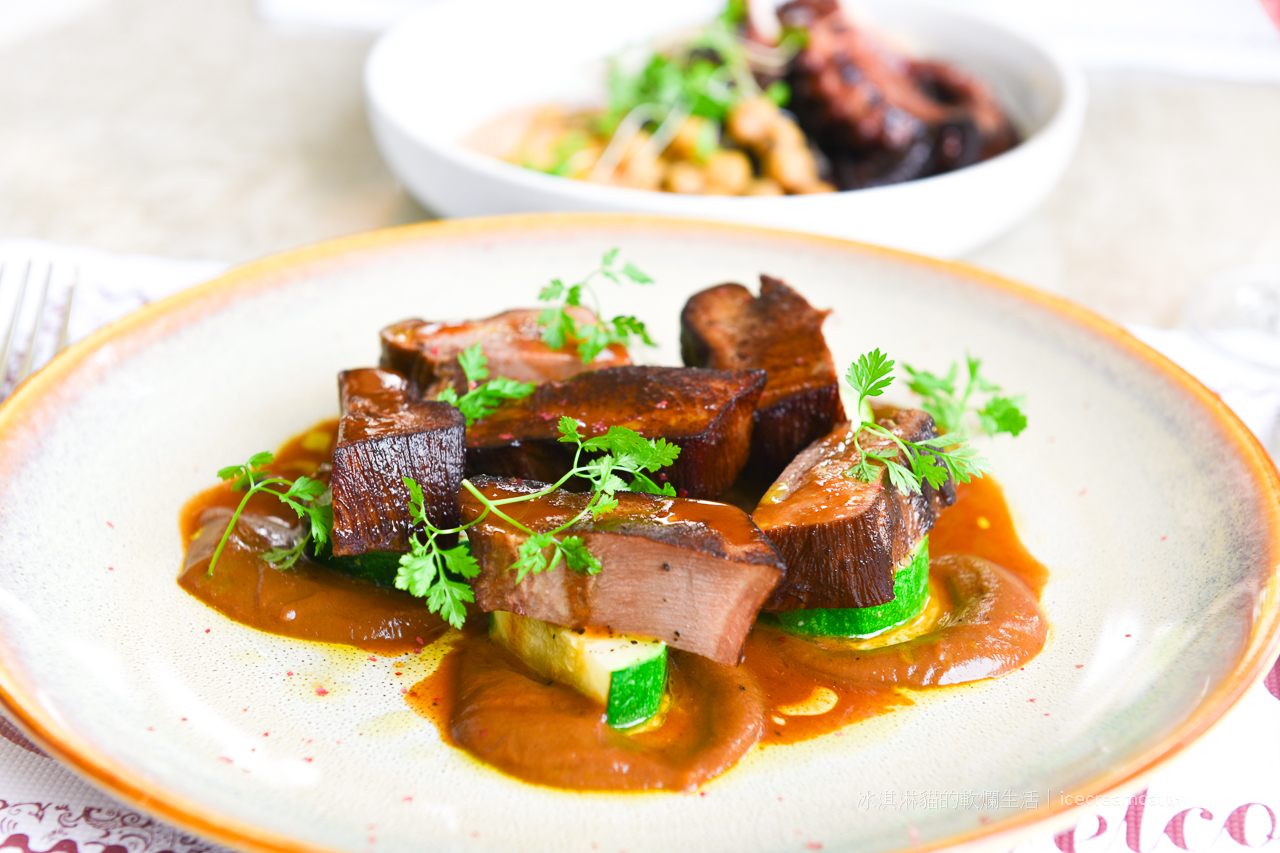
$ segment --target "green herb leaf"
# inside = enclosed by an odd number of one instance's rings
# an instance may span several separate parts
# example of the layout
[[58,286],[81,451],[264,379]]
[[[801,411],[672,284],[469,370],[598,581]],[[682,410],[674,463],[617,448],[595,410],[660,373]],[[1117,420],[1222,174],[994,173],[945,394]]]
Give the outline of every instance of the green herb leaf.
[[502,376],[481,384],[476,383],[488,376],[487,360],[481,349],[481,344],[477,343],[461,352],[458,357],[470,387],[466,393],[459,398],[454,388],[445,388],[437,396],[437,400],[449,403],[460,409],[468,426],[490,415],[506,401],[520,399],[531,394],[536,387],[534,383],[520,383]]
[[949,433],[963,430],[966,415],[972,411],[983,431],[992,436],[1004,432],[1016,436],[1026,427],[1027,421],[1022,409],[1023,397],[991,396],[981,408],[973,400],[979,394],[994,394],[1002,390],[1000,386],[981,375],[981,360],[967,354],[965,364],[967,373],[964,388],[960,389],[958,380],[959,364],[953,363],[944,377],[903,365],[911,378],[909,388],[921,397],[921,408],[932,416],[942,430]]
[[561,416],[558,425],[558,429],[561,435],[558,441],[562,442],[573,443],[581,445],[583,440],[581,433],[579,431],[580,424],[574,419],[567,416]]
[[[580,282],[567,287],[560,279],[554,280],[539,293],[539,301],[552,302],[560,300],[561,304],[541,311],[538,319],[542,340],[552,349],[560,350],[575,340],[580,359],[584,364],[589,363],[608,347],[617,344],[628,347],[636,340],[650,346],[655,345],[643,322],[632,316],[620,315],[609,321],[603,320],[598,297],[591,283],[593,279],[604,278],[620,284],[625,280],[639,284],[651,284],[654,280],[629,261],[618,267],[619,250],[615,248],[602,255],[600,267],[590,273]],[[580,306],[584,295],[589,295],[595,306],[596,322],[581,322],[571,316],[567,309]]]
[[568,536],[559,542],[559,549],[564,555],[568,568],[579,573],[596,574],[602,570],[602,565],[599,559],[588,550],[583,539],[578,536]]
[[622,269],[622,274],[634,282],[640,284],[649,284],[655,281],[631,262],[626,262]]
[[520,545],[517,552],[517,558],[511,567],[517,571],[517,582],[522,581],[528,573],[538,574],[549,568],[545,550],[553,545],[555,541],[552,533],[531,533]]
[[865,398],[880,396],[893,380],[892,373],[894,362],[876,348],[872,352],[864,354],[852,363],[846,376],[846,380],[859,395],[859,409]]
[[461,351],[458,356],[458,360],[469,383],[477,383],[488,377],[487,360],[482,351],[482,344],[479,342]]
[[783,80],[777,80],[767,87],[765,94],[773,103],[779,107],[785,107],[789,102],[791,98],[791,90],[789,85]]
[[1016,437],[1027,425],[1027,419],[1021,408],[1021,398],[992,397],[978,413],[984,431],[990,435],[994,435],[1004,432]]
[[719,14],[719,20],[726,25],[731,27],[735,27],[745,22],[748,14],[747,0],[728,0],[725,9]]
[[[919,493],[926,482],[933,488],[940,488],[951,478],[963,483],[989,470],[989,463],[970,446],[962,432],[950,432],[934,438],[913,442],[905,441],[872,420],[864,413],[860,423],[852,432],[853,442],[860,455],[845,475],[864,482],[874,482],[881,468],[885,470],[892,486],[906,493]],[[846,379],[859,395],[858,406],[860,413],[867,398],[881,395],[891,382],[894,362],[877,349],[860,357],[851,365]],[[938,414],[931,413],[938,422],[958,408],[954,392],[958,368],[954,365],[945,377],[906,367],[911,379],[910,385]],[[894,446],[877,449],[865,449],[860,445],[864,434],[888,439]],[[980,388],[979,361],[969,358],[969,387]],[[1013,424],[1017,417],[1001,404],[992,411],[991,416]],[[968,392],[958,405],[961,412]],[[904,455],[908,462],[904,465],[901,460]]]
[[233,513],[212,555],[207,572],[212,577],[217,563],[250,499],[259,492],[269,494],[294,511],[298,518],[306,521],[306,529],[291,548],[270,549],[260,555],[263,560],[282,570],[290,569],[304,553],[309,543],[318,549],[323,548],[331,539],[332,521],[331,493],[323,482],[302,475],[292,481],[271,474],[268,467],[274,460],[273,454],[265,451],[252,455],[245,464],[225,467],[217,472],[218,477],[234,491],[245,491],[244,496]]
[[603,450],[614,454],[618,459],[620,464],[627,464],[632,470],[645,470],[654,471],[672,464],[680,453],[680,447],[661,438],[650,440],[643,437],[633,430],[618,426],[611,426],[605,434],[581,442],[584,449],[593,450]]

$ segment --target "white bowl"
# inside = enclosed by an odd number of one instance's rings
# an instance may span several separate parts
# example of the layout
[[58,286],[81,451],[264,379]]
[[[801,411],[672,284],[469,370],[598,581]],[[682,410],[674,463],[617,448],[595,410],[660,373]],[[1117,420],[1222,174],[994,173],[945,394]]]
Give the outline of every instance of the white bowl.
[[510,108],[601,100],[604,57],[663,33],[711,19],[724,0],[652,0],[641,5],[590,0],[493,0],[483,5],[483,21],[468,0],[442,0],[384,34],[367,61],[365,79],[370,124],[385,160],[416,199],[444,218],[541,211],[611,211],[656,213],[771,226],[859,240],[931,255],[953,257],[976,249],[1026,216],[1056,184],[1074,152],[1084,116],[1086,97],[1083,75],[1046,46],[992,24],[942,8],[904,0],[876,0],[859,4],[858,14],[918,55],[951,61],[987,80],[1026,139],[1012,150],[985,162],[947,174],[885,187],[810,196],[734,198],[680,195],[612,187],[539,173],[467,149],[459,140]]

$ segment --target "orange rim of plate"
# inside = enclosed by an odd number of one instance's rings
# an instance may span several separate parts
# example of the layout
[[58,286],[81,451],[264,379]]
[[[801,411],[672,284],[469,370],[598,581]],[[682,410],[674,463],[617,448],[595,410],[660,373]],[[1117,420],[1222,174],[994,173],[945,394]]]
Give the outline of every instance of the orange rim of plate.
[[[771,240],[843,249],[943,271],[1018,298],[1099,335],[1164,374],[1213,416],[1253,475],[1261,496],[1270,495],[1270,574],[1261,594],[1266,605],[1253,626],[1241,661],[1182,724],[1136,758],[1098,778],[1087,788],[1063,793],[1057,802],[933,842],[910,846],[919,853],[942,848],[1010,844],[1036,830],[1048,831],[1068,827],[1087,807],[1074,805],[1075,798],[1138,789],[1142,780],[1180,752],[1216,723],[1251,686],[1262,679],[1280,648],[1280,611],[1274,605],[1280,586],[1280,475],[1264,447],[1222,400],[1191,375],[1117,325],[1083,307],[962,262],[940,260],[853,241],[775,229],[653,215],[568,213],[564,214],[524,214],[419,223],[333,239],[238,266],[216,278],[146,306],[73,345],[16,389],[0,407],[0,447],[84,361],[108,344],[131,342],[139,346],[226,303],[294,279],[284,274],[307,265],[403,244],[535,229],[592,230],[704,230],[726,235],[755,234]],[[52,755],[98,787],[146,811],[212,840],[271,853],[320,853],[334,848],[300,842],[206,809],[138,776],[65,732],[10,672],[7,660],[0,660],[0,702],[7,714]]]

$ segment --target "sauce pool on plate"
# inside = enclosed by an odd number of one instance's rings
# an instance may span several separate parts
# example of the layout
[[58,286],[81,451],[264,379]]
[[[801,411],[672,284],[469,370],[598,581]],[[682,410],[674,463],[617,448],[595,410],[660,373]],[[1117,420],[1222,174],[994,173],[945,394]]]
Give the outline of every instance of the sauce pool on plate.
[[[503,772],[531,783],[578,790],[690,790],[729,769],[756,744],[788,744],[828,734],[912,702],[910,692],[1001,675],[1024,664],[1042,649],[1049,628],[1037,600],[1049,573],[1020,543],[999,485],[986,478],[959,485],[956,504],[941,514],[930,536],[930,594],[925,610],[909,623],[867,640],[801,638],[760,620],[748,639],[741,665],[729,668],[689,653],[670,650],[667,692],[658,716],[638,728],[621,732],[608,726],[601,706],[570,688],[544,679],[488,638],[486,613],[472,612],[463,631],[453,631],[409,594],[344,574],[305,559],[286,572],[271,567],[258,556],[297,523],[292,511],[266,495],[253,497],[211,576],[207,565],[240,495],[224,484],[197,495],[182,510],[181,527],[188,554],[178,582],[186,591],[239,623],[282,636],[349,645],[394,657],[441,638],[452,646],[437,671],[408,690],[407,705],[437,726],[443,739]],[[328,420],[285,444],[270,468],[281,476],[326,478],[338,425]]]

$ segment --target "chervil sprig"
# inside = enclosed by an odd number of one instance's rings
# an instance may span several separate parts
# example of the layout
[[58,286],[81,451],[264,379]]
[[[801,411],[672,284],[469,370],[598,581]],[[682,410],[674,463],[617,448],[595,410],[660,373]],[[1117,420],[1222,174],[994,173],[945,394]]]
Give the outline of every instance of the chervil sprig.
[[481,344],[477,343],[459,353],[458,359],[468,381],[468,391],[460,397],[453,388],[446,388],[438,394],[437,399],[452,404],[461,410],[468,426],[492,413],[504,402],[525,397],[532,393],[535,387],[535,383],[522,383],[507,378],[499,377],[481,384],[488,376],[487,360],[482,351]]
[[331,493],[322,481],[303,476],[292,481],[271,474],[268,466],[275,460],[271,452],[261,452],[250,457],[245,464],[225,467],[218,472],[218,477],[229,484],[232,491],[244,491],[245,495],[231,517],[211,558],[208,569],[210,577],[240,517],[253,495],[262,492],[270,494],[295,511],[298,518],[307,520],[307,528],[292,548],[271,549],[260,555],[263,560],[282,570],[291,568],[303,554],[307,545],[312,542],[318,551],[330,540],[332,525]]
[[394,585],[417,597],[425,598],[429,612],[438,613],[455,627],[461,628],[465,618],[465,603],[474,601],[473,591],[466,581],[478,576],[479,565],[464,542],[448,549],[441,547],[436,540],[442,535],[459,532],[460,528],[441,530],[431,523],[426,512],[424,495],[420,486],[410,477],[402,479],[410,493],[410,515],[415,524],[415,532],[410,538],[410,552],[400,558],[400,566]]
[[[655,345],[644,324],[633,316],[619,315],[608,321],[604,320],[598,296],[591,282],[599,277],[621,284],[624,280],[640,284],[650,284],[654,280],[630,262],[618,263],[619,250],[615,248],[604,254],[600,266],[578,283],[567,285],[560,279],[554,279],[539,293],[538,300],[559,304],[541,311],[538,322],[542,329],[542,338],[552,349],[559,349],[572,340],[578,341],[578,352],[583,364],[588,363],[612,343],[630,346],[634,339],[650,346]],[[594,304],[597,321],[593,323],[583,323],[575,319],[567,309],[582,305],[584,295],[589,297]]]
[[[868,402],[872,398],[880,396],[892,382],[894,362],[877,349],[859,357],[851,366],[845,379],[858,394],[857,409],[861,421],[851,432],[855,446],[859,452],[857,461],[846,471],[846,475],[863,482],[874,482],[883,467],[892,485],[905,493],[919,493],[924,482],[937,489],[951,479],[965,483],[989,470],[988,462],[969,446],[963,433],[955,432],[920,441],[905,441],[874,421]],[[867,434],[889,440],[891,445],[879,448],[863,448],[861,442]]]
[[[473,521],[452,529],[436,529],[427,518],[421,487],[409,477],[404,479],[411,496],[411,514],[416,525],[409,553],[401,557],[395,586],[427,600],[428,611],[439,613],[455,627],[461,627],[465,614],[464,603],[474,600],[467,581],[478,575],[479,567],[464,543],[448,550],[439,545],[440,536],[462,532],[492,514],[526,534],[511,567],[520,582],[528,575],[553,570],[563,561],[570,570],[593,575],[603,567],[579,535],[559,535],[588,518],[597,519],[617,508],[616,491],[626,490],[676,496],[671,484],[658,485],[647,475],[673,463],[681,449],[663,439],[647,440],[628,428],[611,427],[606,434],[585,440],[573,418],[562,417],[559,423],[560,441],[577,445],[573,465],[561,479],[536,492],[493,501],[466,479],[461,484],[484,508]],[[592,487],[590,499],[578,513],[552,530],[536,531],[509,515],[503,507],[545,496],[577,476],[587,481]]]
[[[981,360],[966,355],[967,376],[963,392],[958,389],[959,364],[953,363],[944,377],[903,364],[904,368],[911,377],[908,387],[921,397],[921,408],[932,416],[945,432],[961,431],[966,412],[972,411],[976,416],[982,430],[992,436],[1004,432],[1016,437],[1028,424],[1022,408],[1023,400],[1021,396],[1011,397],[998,395],[1002,388],[980,374]],[[983,406],[979,407],[970,399],[981,394],[990,394]]]

